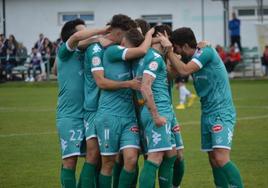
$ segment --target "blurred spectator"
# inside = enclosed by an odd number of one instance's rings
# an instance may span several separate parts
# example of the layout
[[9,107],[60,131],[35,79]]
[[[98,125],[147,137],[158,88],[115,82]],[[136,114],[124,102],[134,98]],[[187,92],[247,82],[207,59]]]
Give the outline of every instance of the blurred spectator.
[[216,48],[216,50],[221,58],[224,64],[225,64],[227,60],[227,56],[226,52],[225,52],[223,47],[219,45],[217,45]]
[[[42,62],[42,58],[41,54],[38,50],[37,48],[32,48],[32,52],[30,56],[30,62],[28,70],[28,75],[25,81],[28,82],[34,82],[36,78],[36,72],[38,69],[41,73],[42,72],[41,67]],[[33,72],[31,75],[31,71]]]
[[44,37],[44,36],[41,32],[39,35],[39,38],[37,42],[35,43],[34,48],[38,49],[39,52],[41,52],[43,47]]
[[229,74],[229,76],[232,78],[233,77],[233,73],[232,73],[235,67],[241,60],[241,55],[238,49],[233,45],[231,45],[230,48],[230,52],[228,53],[227,60],[225,64],[226,69]]
[[268,45],[266,45],[263,53],[263,56],[261,57],[263,70],[264,76],[268,76]]
[[46,37],[45,36],[42,46],[41,50],[41,54],[43,57],[46,53],[48,47],[49,48],[51,52],[53,49],[53,45],[51,41]]
[[27,52],[27,48],[22,44],[24,43],[18,43],[18,48],[16,54],[16,60],[18,65],[20,65],[24,64],[24,63],[27,59],[28,54]]
[[232,16],[232,20],[229,21],[229,29],[230,33],[231,43],[232,47],[236,42],[240,51],[241,53],[242,51],[241,43],[240,30],[240,20],[237,18],[235,13],[233,11]]

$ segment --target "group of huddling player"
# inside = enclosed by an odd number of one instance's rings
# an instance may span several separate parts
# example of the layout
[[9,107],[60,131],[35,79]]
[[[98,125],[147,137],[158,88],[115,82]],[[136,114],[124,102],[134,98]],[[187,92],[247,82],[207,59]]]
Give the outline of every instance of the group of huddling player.
[[[55,70],[57,70],[59,88],[57,112],[57,127],[61,145],[62,156],[61,185],[65,188],[91,188],[95,187],[106,188],[114,187],[125,188],[135,187],[146,188],[151,188],[155,187],[157,177],[161,188],[179,187],[184,173],[183,144],[179,125],[172,107],[171,93],[173,78],[179,75],[185,76],[192,74],[196,91],[201,98],[202,112],[201,124],[202,128],[202,149],[207,152],[212,167],[215,185],[219,187],[243,187],[239,171],[229,157],[236,114],[232,100],[228,77],[224,66],[216,52],[207,42],[201,42],[198,47],[193,31],[189,28],[180,28],[173,31],[166,25],[158,25],[152,28],[143,20],[134,20],[124,14],[114,15],[106,27],[99,29],[87,29],[84,22],[78,19],[65,23],[61,32],[61,37],[63,42],[58,51]],[[76,183],[75,172],[77,161],[79,155],[85,155],[85,161],[78,181]],[[144,164],[139,174],[138,157],[144,155]]]

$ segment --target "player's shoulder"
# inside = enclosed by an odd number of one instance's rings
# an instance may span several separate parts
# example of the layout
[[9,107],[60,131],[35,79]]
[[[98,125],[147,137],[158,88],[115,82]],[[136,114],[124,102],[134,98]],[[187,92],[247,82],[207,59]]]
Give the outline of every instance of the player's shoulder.
[[214,48],[210,46],[207,46],[203,48],[197,48],[194,55],[195,58],[198,58],[202,55],[208,55],[212,54],[214,50],[213,51]]
[[153,49],[154,48],[149,48],[144,58],[145,58],[145,61],[154,61],[161,62],[163,59],[160,53]]

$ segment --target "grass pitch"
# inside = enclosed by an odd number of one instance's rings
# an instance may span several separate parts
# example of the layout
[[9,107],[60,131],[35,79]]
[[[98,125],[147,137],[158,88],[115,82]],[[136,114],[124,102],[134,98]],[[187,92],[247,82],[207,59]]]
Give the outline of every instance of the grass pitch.
[[[56,133],[55,118],[55,114],[57,94],[57,87],[56,83],[40,83],[36,84],[14,83],[0,84],[0,188],[21,188],[25,187],[29,188],[34,187],[51,188],[60,187],[59,181],[60,157],[58,137]],[[234,100],[236,106],[238,118],[234,135],[233,146],[231,157],[240,169],[246,187],[253,188],[262,188],[267,187],[268,183],[268,115],[268,80],[254,81],[249,80],[243,81],[237,81],[232,81],[232,85]],[[181,188],[214,188],[213,183],[212,176],[206,154],[200,151],[200,127],[199,123],[200,115],[200,105],[198,99],[192,107],[182,111],[176,111],[179,120],[182,126],[182,133],[185,146],[185,153],[186,171]],[[174,90],[174,102],[178,101],[177,91]],[[80,171],[83,160],[81,159],[78,166]],[[193,87],[189,83],[189,87],[193,92]],[[139,163],[143,163],[141,157]]]

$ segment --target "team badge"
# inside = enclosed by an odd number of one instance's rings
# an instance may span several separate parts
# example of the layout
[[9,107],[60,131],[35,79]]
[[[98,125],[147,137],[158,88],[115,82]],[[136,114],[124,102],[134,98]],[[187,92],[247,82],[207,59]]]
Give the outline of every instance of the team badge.
[[92,58],[92,64],[93,66],[97,66],[101,64],[101,59],[98,57],[96,56]]
[[223,126],[219,124],[216,124],[218,125],[214,125],[212,128],[212,131],[215,133],[221,132],[223,130]]
[[153,71],[156,71],[158,67],[158,63],[154,61],[149,64],[149,69]]

